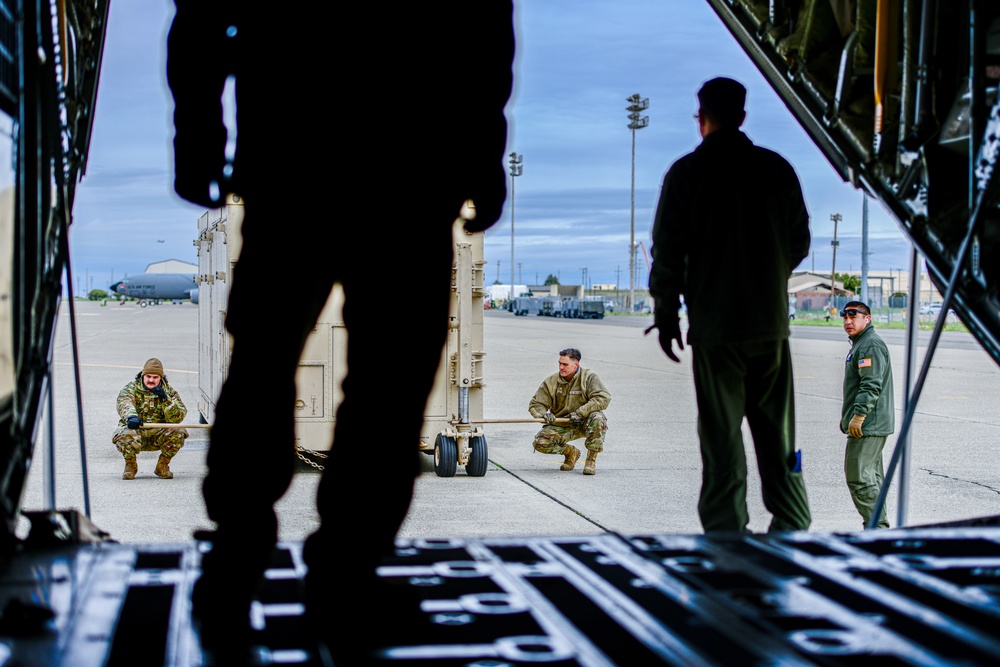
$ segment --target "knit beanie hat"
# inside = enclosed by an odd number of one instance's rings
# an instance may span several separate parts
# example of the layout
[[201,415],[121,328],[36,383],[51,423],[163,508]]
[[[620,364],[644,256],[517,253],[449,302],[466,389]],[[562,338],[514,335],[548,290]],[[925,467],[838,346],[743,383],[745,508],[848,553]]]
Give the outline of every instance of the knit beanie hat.
[[161,378],[164,376],[164,372],[162,364],[158,358],[150,358],[145,364],[141,372],[141,375],[147,375],[147,374],[160,376]]

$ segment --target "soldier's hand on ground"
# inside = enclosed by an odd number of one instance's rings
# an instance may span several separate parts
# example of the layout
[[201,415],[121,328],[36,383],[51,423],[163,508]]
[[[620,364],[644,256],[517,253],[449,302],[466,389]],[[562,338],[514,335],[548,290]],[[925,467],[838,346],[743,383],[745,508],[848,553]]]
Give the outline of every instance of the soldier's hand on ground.
[[556,418],[554,414],[549,410],[547,410],[543,417],[548,424],[554,423]]
[[156,386],[151,389],[151,392],[159,398],[165,400],[167,399],[167,395],[164,388],[161,386]]
[[679,349],[683,350],[684,346],[680,331],[679,319],[664,318],[665,321],[658,320],[651,326],[645,330],[644,335],[648,335],[653,329],[658,329],[658,340],[661,348],[669,359],[678,363],[681,361],[671,347],[675,340]]
[[575,412],[574,412],[569,415],[570,422],[577,426],[581,425],[584,421],[582,416]]
[[863,438],[862,425],[866,417],[865,415],[855,414],[849,422],[848,431],[850,436],[856,438]]
[[128,417],[126,421],[126,424],[129,429],[137,429],[141,427],[142,423],[141,419],[137,416],[133,415]]

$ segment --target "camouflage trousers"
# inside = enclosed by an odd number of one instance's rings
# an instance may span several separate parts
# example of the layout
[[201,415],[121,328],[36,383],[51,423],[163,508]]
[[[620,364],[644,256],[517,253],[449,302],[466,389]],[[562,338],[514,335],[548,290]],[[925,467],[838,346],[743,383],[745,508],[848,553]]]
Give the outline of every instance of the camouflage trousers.
[[564,448],[569,442],[582,438],[586,438],[585,445],[587,450],[597,453],[603,452],[604,439],[607,429],[607,419],[603,412],[597,411],[590,415],[585,423],[578,426],[571,425],[567,426],[552,424],[547,424],[536,434],[533,445],[535,451],[548,454],[562,454]]
[[158,451],[167,458],[172,458],[184,445],[188,432],[184,429],[130,429],[125,426],[119,426],[112,438],[113,444],[126,460],[133,459],[139,451]]

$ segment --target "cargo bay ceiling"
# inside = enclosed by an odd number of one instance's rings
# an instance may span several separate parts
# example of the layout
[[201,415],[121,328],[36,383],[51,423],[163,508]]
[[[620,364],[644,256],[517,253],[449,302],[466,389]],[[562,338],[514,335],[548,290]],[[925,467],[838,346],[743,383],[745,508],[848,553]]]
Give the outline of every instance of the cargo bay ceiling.
[[977,0],[962,3],[932,0],[707,0],[713,9],[842,178],[882,202],[925,260],[930,277],[983,347],[1000,365],[1000,210],[1000,175],[996,174],[1000,147],[1000,105],[996,96],[1000,75],[1000,3]]

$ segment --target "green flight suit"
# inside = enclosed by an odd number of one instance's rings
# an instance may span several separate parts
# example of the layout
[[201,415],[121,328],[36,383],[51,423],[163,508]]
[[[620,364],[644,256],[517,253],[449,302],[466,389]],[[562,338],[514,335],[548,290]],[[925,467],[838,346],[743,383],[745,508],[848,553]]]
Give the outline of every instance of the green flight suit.
[[[787,282],[792,270],[807,256],[810,242],[809,219],[796,173],[782,155],[755,145],[738,128],[721,128],[707,135],[694,151],[678,159],[664,176],[654,222],[649,290],[655,301],[655,320],[661,332],[675,321],[683,294],[688,316],[687,342],[692,352],[703,475],[698,511],[705,531],[745,531],[749,522],[746,500],[746,460],[741,428],[744,415],[750,426],[762,484],[763,503],[772,515],[770,531],[806,530],[812,522],[798,454],[795,450],[793,377],[789,345]],[[753,286],[750,302],[734,300],[740,284]]]
[[[882,454],[887,436],[893,433],[895,412],[891,361],[888,349],[881,337],[875,332],[873,323],[869,323],[865,328],[850,338],[852,347],[845,361],[842,413],[840,427],[843,433],[848,434],[844,462],[845,477],[853,501],[863,520],[864,527],[868,526],[884,477]],[[848,427],[853,415],[866,415],[862,427],[863,438],[856,438],[849,436]],[[878,527],[889,528],[884,505],[878,523]]]

